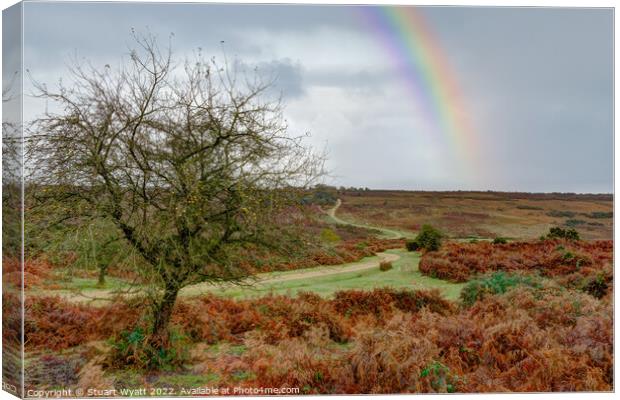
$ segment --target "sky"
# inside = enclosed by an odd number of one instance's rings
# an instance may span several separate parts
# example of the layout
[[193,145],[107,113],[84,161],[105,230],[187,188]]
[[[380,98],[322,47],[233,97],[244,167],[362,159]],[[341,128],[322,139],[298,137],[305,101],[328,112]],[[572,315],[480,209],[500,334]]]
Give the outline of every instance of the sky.
[[[132,30],[154,33],[166,43],[171,32],[174,55],[183,58],[197,49],[216,58],[229,57],[277,78],[274,89],[283,95],[286,116],[292,133],[311,133],[308,144],[327,151],[328,184],[383,189],[440,190],[489,190],[546,192],[613,192],[613,13],[612,9],[463,7],[416,7],[417,21],[410,36],[386,38],[366,17],[382,11],[351,6],[162,4],[128,3],[49,3],[29,2],[24,5],[24,65],[37,80],[52,84],[67,74],[67,64],[74,54],[90,59],[95,65],[118,64],[128,53]],[[425,37],[414,34],[423,23],[441,64],[430,63],[432,79],[414,66],[426,64],[423,54],[417,59],[404,48],[394,50],[399,38],[415,45],[425,45]],[[34,117],[44,108],[38,100],[25,96],[25,118]],[[451,95],[432,99],[432,90],[447,85],[449,80],[458,95],[458,104]],[[465,116],[466,126],[458,121],[449,129],[442,123],[441,110],[449,109],[448,116]],[[408,66],[401,62],[406,55],[414,58]],[[16,53],[5,44],[3,54]],[[27,77],[24,83],[27,94],[29,85]]]

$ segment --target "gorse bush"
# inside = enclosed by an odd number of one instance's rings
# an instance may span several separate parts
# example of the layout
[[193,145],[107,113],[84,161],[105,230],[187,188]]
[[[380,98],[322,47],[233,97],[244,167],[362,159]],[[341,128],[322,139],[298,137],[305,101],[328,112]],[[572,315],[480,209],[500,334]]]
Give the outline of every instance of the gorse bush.
[[588,222],[583,220],[577,219],[568,219],[565,221],[565,225],[569,227],[575,227],[581,225],[583,225],[587,223]]
[[603,297],[610,291],[613,279],[611,274],[600,273],[595,276],[588,279],[586,279],[585,283],[582,288],[585,292],[599,299]]
[[430,225],[426,224],[422,226],[420,231],[411,245],[408,244],[408,248],[423,249],[427,251],[437,251],[441,246],[441,241],[443,236],[441,232]]
[[595,219],[602,219],[613,218],[613,212],[593,212],[589,214],[586,214],[587,217]]
[[569,211],[556,210],[552,210],[546,213],[546,214],[551,217],[558,218],[571,218],[575,216],[576,214],[575,212]]
[[543,208],[535,206],[525,205],[517,205],[516,207],[517,209],[528,210],[543,210]]
[[486,295],[495,294],[504,294],[508,289],[519,285],[531,287],[540,287],[540,284],[534,278],[514,274],[510,274],[500,271],[484,277],[471,281],[464,287],[461,293],[461,299],[465,305],[470,306],[479,300],[483,299]]
[[419,250],[419,246],[416,240],[410,240],[406,242],[406,249],[409,251],[415,251]]
[[336,232],[329,228],[326,228],[322,230],[320,235],[321,241],[328,243],[335,243],[340,241],[341,239]]
[[312,193],[305,196],[300,200],[301,204],[305,205],[309,204],[326,205],[332,205],[336,203],[337,199],[336,195],[332,192],[320,190],[317,190]]
[[558,227],[552,227],[549,231],[545,238],[548,239],[561,239],[576,240],[580,240],[579,234],[576,230],[571,228],[569,229],[565,229]]
[[508,243],[508,240],[505,238],[501,237],[497,237],[491,242],[494,244],[504,244]]

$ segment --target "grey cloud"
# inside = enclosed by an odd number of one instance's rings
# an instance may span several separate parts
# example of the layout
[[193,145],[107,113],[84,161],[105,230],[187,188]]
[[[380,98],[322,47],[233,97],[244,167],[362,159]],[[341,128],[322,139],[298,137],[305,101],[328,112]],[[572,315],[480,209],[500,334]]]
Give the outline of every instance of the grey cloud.
[[286,58],[287,59],[273,60],[269,62],[261,62],[256,65],[257,72],[269,79],[273,79],[274,83],[271,89],[276,92],[281,92],[285,100],[290,99],[298,98],[303,96],[305,92],[303,81],[303,72],[301,64]]
[[[416,105],[399,87],[404,86],[403,78],[380,48],[380,41],[359,20],[351,6],[289,6],[115,3],[35,3],[26,3],[25,60],[35,75],[62,75],[67,56],[76,50],[82,55],[108,64],[127,51],[130,28],[149,29],[164,39],[172,31],[177,54],[201,46],[208,55],[220,56],[223,50],[246,63],[246,68],[258,67],[260,74],[277,77],[273,94],[283,93],[294,127],[308,130],[330,145],[330,165],[339,179],[336,184],[379,187],[573,191],[612,191],[613,182],[613,9],[569,8],[425,7],[421,9],[458,82],[478,139],[478,165],[492,176],[461,176],[449,142],[441,133],[417,123]],[[427,136],[438,139],[426,144]],[[310,43],[312,50],[302,47]]]

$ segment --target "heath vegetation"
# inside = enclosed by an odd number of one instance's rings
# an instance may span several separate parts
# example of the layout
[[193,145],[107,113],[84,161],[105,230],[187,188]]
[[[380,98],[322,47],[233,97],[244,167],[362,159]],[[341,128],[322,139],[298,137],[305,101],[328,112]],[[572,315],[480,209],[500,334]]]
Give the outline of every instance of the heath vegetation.
[[[206,58],[198,51],[193,59],[179,60],[151,36],[135,35],[129,58],[117,68],[97,68],[88,63],[73,63],[71,81],[53,88],[33,80],[37,96],[55,105],[27,129],[26,159],[30,164],[25,185],[25,264],[22,272],[19,260],[19,230],[4,229],[3,284],[4,377],[15,378],[21,332],[19,288],[26,287],[24,324],[26,389],[91,388],[99,390],[166,387],[183,396],[182,389],[201,387],[295,387],[304,394],[595,391],[613,391],[613,197],[606,195],[548,194],[476,192],[404,192],[332,187],[323,184],[325,156],[308,146],[304,135],[291,134],[280,99],[273,96],[272,81],[244,69],[241,62]],[[15,217],[17,180],[4,182],[3,218]]]

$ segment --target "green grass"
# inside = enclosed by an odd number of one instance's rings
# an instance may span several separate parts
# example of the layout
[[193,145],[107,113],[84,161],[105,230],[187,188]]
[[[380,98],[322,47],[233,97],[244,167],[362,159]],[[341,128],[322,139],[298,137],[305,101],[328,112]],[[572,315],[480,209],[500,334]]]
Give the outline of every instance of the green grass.
[[85,292],[97,290],[103,290],[116,291],[128,288],[132,284],[129,282],[120,278],[106,277],[106,281],[104,286],[98,286],[98,278],[72,278],[67,281],[57,282],[46,282],[49,283],[59,283],[61,287],[57,289],[48,289],[59,293],[79,291]]
[[184,374],[173,373],[165,376],[160,376],[156,384],[162,387],[167,387],[166,385],[188,389],[200,387],[215,383],[220,379],[219,375],[213,373],[209,373],[202,375],[190,374],[192,373]]
[[[387,253],[398,254],[401,258],[393,263],[393,268],[388,271],[380,271],[378,265],[374,268],[361,271],[347,272],[325,276],[313,277],[268,284],[257,284],[252,287],[234,287],[228,288],[214,287],[206,289],[202,288],[202,292],[210,292],[215,294],[238,299],[259,297],[268,294],[276,294],[295,295],[301,291],[310,291],[325,297],[329,297],[339,290],[358,289],[369,290],[375,288],[385,287],[419,289],[429,289],[438,288],[447,299],[457,299],[464,284],[456,284],[422,275],[418,269],[419,253],[407,251],[403,249],[387,250]],[[281,276],[298,273],[303,270],[298,270],[271,274],[267,275],[271,277]],[[362,261],[374,260],[378,261],[379,257],[369,257]],[[199,294],[192,290],[191,294]],[[335,268],[333,267],[318,267],[322,268]]]

